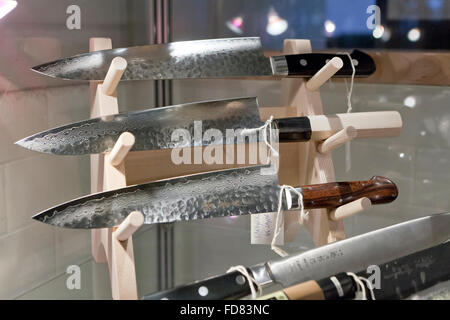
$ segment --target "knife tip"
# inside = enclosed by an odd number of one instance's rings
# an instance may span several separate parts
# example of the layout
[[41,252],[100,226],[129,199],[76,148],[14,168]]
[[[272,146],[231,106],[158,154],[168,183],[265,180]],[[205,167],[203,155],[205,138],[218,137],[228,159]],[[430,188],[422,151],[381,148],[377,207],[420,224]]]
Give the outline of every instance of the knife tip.
[[33,150],[28,142],[28,138],[24,138],[20,140],[19,140],[13,143],[16,145],[26,149]]
[[42,75],[53,78],[57,78],[57,76],[55,72],[54,63],[50,62],[51,63],[46,63],[35,66],[30,68],[30,70],[39,74]]

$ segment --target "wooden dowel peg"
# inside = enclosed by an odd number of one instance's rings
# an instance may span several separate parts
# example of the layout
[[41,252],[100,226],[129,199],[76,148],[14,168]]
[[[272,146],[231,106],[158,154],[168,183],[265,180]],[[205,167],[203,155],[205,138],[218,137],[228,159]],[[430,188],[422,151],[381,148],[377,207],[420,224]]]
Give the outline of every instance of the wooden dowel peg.
[[320,153],[325,154],[326,154],[353,139],[357,136],[357,132],[354,126],[348,126],[341,130],[324,141],[318,144],[317,149]]
[[114,95],[118,84],[121,78],[127,67],[127,62],[124,58],[120,57],[115,57],[112,61],[103,83],[102,89],[104,94],[110,96]]
[[129,239],[135,231],[137,231],[144,223],[144,216],[141,212],[137,211],[132,211],[127,217],[114,232],[114,236],[120,241],[125,241]]
[[343,63],[342,59],[338,57],[334,57],[323,66],[306,84],[306,88],[311,91],[316,91],[327,81],[339,70],[343,67]]
[[123,132],[119,137],[117,141],[109,155],[109,159],[110,163],[114,166],[118,166],[124,159],[133,146],[135,142],[135,138],[134,135],[129,132]]
[[336,221],[349,217],[356,214],[356,213],[369,209],[372,205],[372,204],[369,198],[365,197],[359,199],[341,206],[331,211],[330,210],[329,216],[331,220]]

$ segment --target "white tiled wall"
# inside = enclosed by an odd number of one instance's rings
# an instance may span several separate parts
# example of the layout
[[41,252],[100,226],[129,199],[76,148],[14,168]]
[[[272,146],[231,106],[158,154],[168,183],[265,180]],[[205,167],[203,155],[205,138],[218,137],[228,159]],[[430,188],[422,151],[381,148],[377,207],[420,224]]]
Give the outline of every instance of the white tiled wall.
[[[114,46],[121,47],[149,43],[147,1],[99,0],[95,1],[77,0],[19,0],[18,7],[0,21],[0,217],[0,298],[32,297],[43,298],[110,298],[108,274],[103,265],[92,266],[86,261],[90,256],[90,231],[64,230],[49,227],[32,220],[31,216],[46,208],[88,193],[90,189],[89,174],[89,157],[69,157],[45,155],[23,149],[13,142],[46,129],[84,119],[89,118],[89,85],[52,79],[30,71],[32,66],[66,56],[88,51],[89,37],[111,37]],[[150,107],[152,99],[151,82],[130,83],[119,85],[118,93],[121,110],[129,110],[139,107]],[[65,271],[68,265],[83,263],[86,276],[82,281],[86,290],[68,292],[65,283]],[[78,5],[81,10],[81,30],[69,30],[66,26],[66,10],[69,5]]]
[[[45,90],[8,91],[0,96],[0,134],[2,151],[0,155],[0,222],[0,277],[2,285],[0,291],[0,298],[13,298],[47,281],[66,269],[69,264],[79,262],[89,256],[90,249],[88,233],[81,231],[62,232],[32,220],[31,216],[44,209],[87,193],[89,189],[89,163],[87,157],[54,157],[33,152],[14,145],[15,141],[29,135],[69,121],[81,120],[86,117],[89,96],[88,86],[80,86],[56,88]],[[68,97],[63,102],[62,96]]]
[[[51,294],[46,288],[46,282],[53,279],[48,285],[62,288],[65,281],[64,273],[69,265],[83,262],[90,258],[90,232],[83,230],[71,230],[52,228],[32,220],[31,216],[43,210],[58,204],[89,193],[90,189],[89,164],[89,156],[74,157],[45,155],[24,149],[14,144],[14,142],[29,135],[57,126],[89,118],[89,84],[17,91],[8,91],[0,95],[0,145],[2,149],[0,156],[0,283],[5,284],[0,287],[0,298],[14,298],[38,287],[33,296],[42,291],[42,298],[59,298],[61,293],[56,291]],[[120,109],[123,111],[152,106],[152,83],[144,82],[120,84],[118,91]],[[90,284],[91,288],[83,293],[72,291],[63,294],[64,297],[83,298],[107,297],[108,279],[96,273],[92,273]],[[150,256],[157,251],[149,249]]]

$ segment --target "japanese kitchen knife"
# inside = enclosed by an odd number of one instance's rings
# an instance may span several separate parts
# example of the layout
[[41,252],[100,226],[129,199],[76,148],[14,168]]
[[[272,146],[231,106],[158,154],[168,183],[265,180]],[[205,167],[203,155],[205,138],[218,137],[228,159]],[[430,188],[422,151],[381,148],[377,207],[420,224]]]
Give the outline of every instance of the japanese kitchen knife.
[[[36,134],[15,143],[21,146],[36,151],[59,155],[76,155],[100,153],[106,152],[111,150],[121,133],[126,131],[130,132],[135,136],[136,140],[132,150],[171,149],[187,143],[191,146],[203,146],[215,144],[228,144],[248,141],[239,129],[250,128],[259,128],[264,124],[260,119],[257,98],[251,97],[192,103],[96,118],[66,125]],[[325,116],[321,115],[278,119],[273,120],[273,127],[279,129],[279,142],[295,142],[312,140],[317,141],[326,139],[346,126],[353,126],[356,130],[358,138],[364,138],[376,134],[377,137],[387,137],[399,135],[402,127],[402,122],[400,114],[394,111],[384,111],[380,112],[350,113]],[[202,133],[210,129],[219,130],[222,134],[222,138],[212,139],[202,137]],[[171,136],[181,129],[187,130],[188,134],[185,139],[179,143],[178,135],[175,139]],[[200,140],[194,130],[200,131]],[[233,129],[231,137],[226,133]],[[255,135],[255,139],[261,139],[260,135]]]
[[[316,281],[343,272],[358,272],[365,269],[370,265],[380,265],[397,259],[441,244],[450,238],[450,212],[428,216],[408,221],[333,243],[280,259],[274,260],[247,268],[257,284],[264,288],[277,283],[286,289],[296,284],[312,280]],[[236,271],[192,283],[165,291],[145,295],[144,299],[185,299],[189,300],[220,299],[236,299],[244,297],[251,293],[247,279],[240,273]],[[440,261],[448,261],[448,253],[439,252],[444,256],[432,255],[437,263],[432,269],[426,271],[426,266],[430,261],[425,254],[423,260],[417,260],[414,267],[423,268],[419,273],[419,277],[414,279],[419,289],[419,281],[432,283],[438,278],[433,278],[433,273]],[[395,275],[402,275],[404,282],[407,278],[400,265],[387,263],[388,269],[381,269],[383,278],[383,270],[386,277],[382,282],[390,286],[398,286],[400,282],[395,282]],[[448,270],[441,271],[435,275],[441,278]],[[403,289],[394,290],[401,293]],[[448,263],[441,266],[448,267]],[[370,274],[361,274],[367,277]]]
[[[235,38],[174,42],[166,44],[162,44],[113,49],[82,54],[35,66],[33,70],[52,77],[75,80],[103,80],[113,58],[122,57],[129,63],[121,80],[179,79],[198,78],[235,78],[258,77],[311,77],[325,65],[333,56],[342,58],[343,66],[334,77],[350,77],[353,71],[350,59],[347,54],[321,53],[313,53],[265,57],[262,48],[260,39],[256,37],[248,38]],[[355,70],[355,76],[360,77],[367,76],[375,72],[375,63],[368,54],[355,49],[351,54]]]
[[[381,265],[377,266],[380,270],[379,274],[361,271],[356,274],[367,279],[373,276],[379,276],[379,287],[373,289],[374,298],[379,300],[394,299],[403,299],[413,294],[450,279],[450,241],[440,245],[418,252],[400,258]],[[261,300],[322,300],[353,299],[358,289],[355,280],[345,272],[316,281],[312,280],[295,285],[259,298]],[[362,283],[366,286],[367,299],[372,299],[366,284]]]
[[[235,169],[223,170],[158,181],[90,195],[59,205],[36,215],[32,218],[56,226],[70,228],[106,228],[118,225],[133,211],[139,211],[143,213],[147,224],[162,223],[184,220],[193,220],[217,217],[233,216],[271,212],[277,212],[280,189],[277,175],[266,175],[259,172],[266,166],[255,166]],[[296,189],[303,194],[303,201],[305,209],[321,208],[334,208],[366,196],[375,204],[388,203],[396,199],[398,192],[395,184],[387,178],[376,176],[367,181],[329,183],[306,186]],[[293,206],[291,210],[299,209],[298,196],[294,195],[292,199]]]

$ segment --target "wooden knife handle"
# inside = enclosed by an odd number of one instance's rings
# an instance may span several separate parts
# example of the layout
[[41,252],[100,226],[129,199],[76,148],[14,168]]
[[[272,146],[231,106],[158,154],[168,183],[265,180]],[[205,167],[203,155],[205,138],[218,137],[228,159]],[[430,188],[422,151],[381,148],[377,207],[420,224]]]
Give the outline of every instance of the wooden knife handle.
[[389,179],[379,176],[375,176],[367,181],[341,182],[335,182],[315,185],[303,186],[301,189],[303,197],[303,201],[305,209],[325,208],[335,208],[363,197],[369,198],[373,204],[383,204],[392,202],[398,197],[398,190],[395,184]]
[[287,297],[291,300],[325,300],[324,294],[321,288],[315,280],[311,280],[309,281],[292,286],[283,290]]

